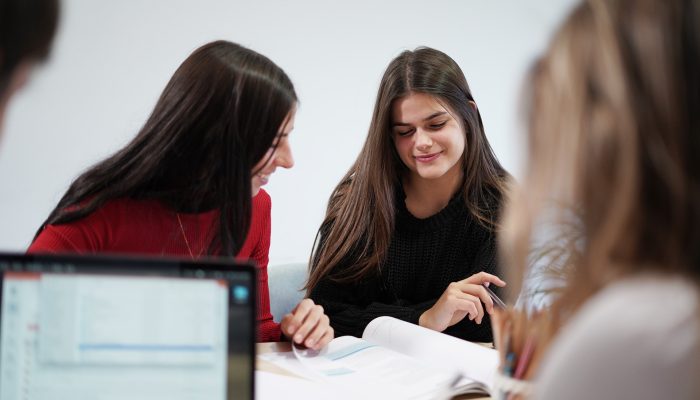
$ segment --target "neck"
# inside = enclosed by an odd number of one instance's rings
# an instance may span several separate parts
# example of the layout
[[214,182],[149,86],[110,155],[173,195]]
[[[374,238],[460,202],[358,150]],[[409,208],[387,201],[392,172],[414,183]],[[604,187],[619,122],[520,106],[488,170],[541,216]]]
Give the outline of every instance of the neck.
[[404,179],[404,191],[406,195],[405,203],[408,210],[413,215],[418,218],[426,218],[434,215],[447,206],[450,200],[458,190],[460,190],[463,178],[463,171],[459,168],[453,168],[453,170],[438,178],[434,179],[424,179],[411,174]]

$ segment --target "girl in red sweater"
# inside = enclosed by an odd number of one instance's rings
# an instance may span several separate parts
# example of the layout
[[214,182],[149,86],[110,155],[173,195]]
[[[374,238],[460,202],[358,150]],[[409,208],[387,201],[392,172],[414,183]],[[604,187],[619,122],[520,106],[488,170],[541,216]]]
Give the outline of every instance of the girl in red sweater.
[[258,298],[258,341],[279,341],[284,336],[314,349],[323,348],[333,337],[333,331],[321,307],[306,298],[277,325],[270,314],[267,278],[271,204],[269,195],[262,188],[277,167],[292,168],[293,162],[288,136],[293,129],[297,98],[292,83],[284,72],[269,59],[251,50],[230,42],[218,41],[202,46],[189,56],[176,71],[159,98],[151,115],[135,139],[112,156],[94,166],[75,180],[39,230],[28,252],[118,253],[123,254],[173,255],[196,259],[203,256],[221,256],[255,260],[259,267]]

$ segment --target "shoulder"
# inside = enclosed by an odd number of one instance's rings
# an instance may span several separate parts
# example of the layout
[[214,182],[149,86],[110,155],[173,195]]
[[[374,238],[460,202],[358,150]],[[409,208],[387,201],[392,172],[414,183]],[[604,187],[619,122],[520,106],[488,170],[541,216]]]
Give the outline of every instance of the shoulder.
[[126,198],[116,198],[107,201],[90,214],[79,220],[66,224],[69,225],[78,225],[89,226],[96,230],[107,230],[111,232],[115,232],[126,227],[137,227],[147,223],[152,223],[156,221],[169,220],[173,218],[173,211],[157,200],[146,200]]
[[249,236],[255,232],[260,232],[267,231],[269,235],[271,221],[271,199],[268,193],[261,189],[256,196],[253,196],[251,220],[251,231],[249,232]]
[[165,208],[161,203],[155,200],[140,200],[128,198],[117,198],[115,199],[111,199],[105,202],[98,210],[107,213],[117,213],[130,211],[131,212],[151,212],[164,210]]
[[62,252],[66,251],[89,252],[105,251],[107,244],[125,226],[134,226],[145,221],[145,207],[142,202],[126,199],[114,199],[106,202],[89,214],[79,219],[73,221],[45,226],[41,232],[30,246],[28,252]]
[[157,200],[149,200],[125,198],[110,199],[104,204],[94,213],[94,217],[112,224],[119,226],[130,226],[143,224],[147,222],[152,223],[165,220],[171,220],[174,216],[174,211],[170,208]]
[[595,398],[599,397],[618,398],[681,398],[691,390],[690,385],[695,384],[687,375],[697,371],[700,354],[700,325],[698,303],[700,299],[696,285],[678,278],[665,278],[657,276],[641,276],[627,279],[610,285],[587,302],[564,328],[551,347],[540,371],[540,387],[544,398]]
[[675,336],[681,327],[691,318],[697,321],[698,303],[698,290],[692,283],[679,278],[666,278],[656,275],[648,275],[625,279],[604,289],[585,304],[571,323],[570,333],[585,332],[590,326],[609,327],[608,329],[598,329],[585,336],[598,336],[596,340],[615,345],[630,339],[650,341],[669,338]]
[[264,189],[260,189],[257,195],[253,197],[253,206],[254,210],[267,210],[271,209],[271,197]]

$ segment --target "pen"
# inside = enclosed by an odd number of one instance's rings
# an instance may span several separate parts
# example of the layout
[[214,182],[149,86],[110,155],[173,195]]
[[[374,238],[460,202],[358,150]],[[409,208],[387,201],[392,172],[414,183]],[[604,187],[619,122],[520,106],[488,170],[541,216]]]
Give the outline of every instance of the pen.
[[502,309],[506,309],[506,305],[489,287],[485,285],[483,285],[483,286],[493,301],[495,305]]

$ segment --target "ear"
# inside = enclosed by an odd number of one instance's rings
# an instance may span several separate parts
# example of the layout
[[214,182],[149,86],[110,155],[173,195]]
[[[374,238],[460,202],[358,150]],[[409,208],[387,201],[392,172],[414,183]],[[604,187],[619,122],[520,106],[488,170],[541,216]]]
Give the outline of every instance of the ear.
[[469,103],[472,108],[476,111],[478,111],[478,108],[475,102],[470,100]]

